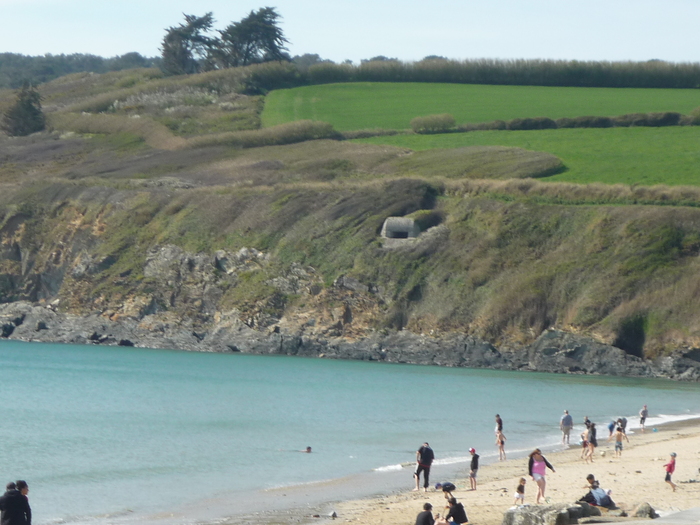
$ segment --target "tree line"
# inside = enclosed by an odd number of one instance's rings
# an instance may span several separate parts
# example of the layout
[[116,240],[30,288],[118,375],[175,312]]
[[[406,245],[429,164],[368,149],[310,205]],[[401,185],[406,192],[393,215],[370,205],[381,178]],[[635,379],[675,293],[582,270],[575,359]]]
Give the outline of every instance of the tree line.
[[107,58],[89,54],[52,55],[48,54],[41,56],[29,56],[12,53],[0,53],[0,89],[16,89],[22,87],[25,82],[34,85],[46,82],[65,75],[82,72],[106,73],[111,71],[158,66],[160,62],[160,57],[145,57],[134,51],[123,55]]

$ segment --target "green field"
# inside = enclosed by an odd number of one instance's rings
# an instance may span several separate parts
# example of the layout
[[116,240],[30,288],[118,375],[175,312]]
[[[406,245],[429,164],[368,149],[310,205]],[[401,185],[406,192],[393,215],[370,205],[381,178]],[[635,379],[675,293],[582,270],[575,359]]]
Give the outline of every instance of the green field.
[[648,185],[660,184],[675,185],[700,185],[700,127],[686,127],[647,128],[569,129],[530,131],[487,131],[434,135],[407,135],[361,139],[356,142],[396,145],[414,150],[447,149],[469,146],[496,145],[521,147],[530,150],[549,152],[559,157],[568,169],[564,172],[542,180],[561,181],[584,184],[594,182]]
[[262,116],[263,126],[267,127],[297,120],[308,119],[328,122],[341,131],[376,128],[393,129],[408,129],[411,118],[433,114],[451,113],[459,124],[532,117],[546,117],[553,118],[585,116],[614,116],[629,113],[639,113],[673,111],[686,114],[700,105],[700,90],[679,89],[588,88],[409,83],[347,83],[312,86],[272,91],[267,95]]

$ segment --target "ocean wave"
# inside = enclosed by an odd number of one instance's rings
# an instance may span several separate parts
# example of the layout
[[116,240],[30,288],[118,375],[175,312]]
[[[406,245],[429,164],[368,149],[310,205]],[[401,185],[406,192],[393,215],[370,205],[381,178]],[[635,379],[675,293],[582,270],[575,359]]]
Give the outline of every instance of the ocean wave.
[[397,464],[384,466],[373,469],[376,472],[388,472],[397,471],[403,469],[405,465],[406,466],[412,465],[412,463],[408,463],[410,464]]

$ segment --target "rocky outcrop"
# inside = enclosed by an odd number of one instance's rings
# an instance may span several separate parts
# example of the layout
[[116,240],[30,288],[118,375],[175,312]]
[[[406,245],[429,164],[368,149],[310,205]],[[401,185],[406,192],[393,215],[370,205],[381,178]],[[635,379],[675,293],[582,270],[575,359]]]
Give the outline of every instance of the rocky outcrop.
[[233,312],[226,314],[217,313],[206,330],[192,321],[169,312],[159,312],[137,318],[117,317],[112,320],[102,315],[79,316],[57,313],[50,307],[23,302],[0,305],[0,337],[13,340],[86,344],[98,344],[179,349],[210,352],[236,352],[256,354],[271,354],[441,366],[609,375],[622,375],[640,377],[665,377],[682,380],[697,380],[700,363],[690,357],[664,358],[662,368],[653,362],[625,354],[622,350],[596,342],[589,338],[559,331],[546,331],[532,344],[518,351],[501,352],[490,343],[468,335],[456,334],[434,337],[403,331],[386,333],[376,332],[362,338],[334,337],[307,334],[303,327],[297,330],[282,329],[279,325],[264,329],[251,328]]
[[[52,271],[34,274],[44,293],[20,295],[28,300],[0,304],[0,338],[32,341],[133,346],[215,352],[238,352],[258,354],[276,354],[441,366],[643,377],[662,377],[690,381],[700,380],[700,350],[684,350],[651,362],[586,336],[555,330],[545,330],[532,344],[498,348],[489,342],[465,333],[376,329],[377,321],[391,306],[391,295],[380,286],[344,274],[328,286],[314,268],[294,263],[284,266],[257,249],[243,248],[235,252],[189,253],[175,245],[153,245],[145,255],[142,265],[129,271],[143,273],[132,287],[123,286],[107,298],[92,293],[96,277],[116,264],[114,256],[90,255],[86,242],[72,242],[83,233],[70,232],[70,250],[52,258],[57,264],[45,266]],[[26,262],[9,241],[3,245],[4,256],[15,263]],[[130,277],[119,269],[105,285],[118,286]],[[69,286],[60,287],[64,273],[71,279]],[[69,305],[62,312],[61,301]],[[298,298],[290,307],[290,298]]]

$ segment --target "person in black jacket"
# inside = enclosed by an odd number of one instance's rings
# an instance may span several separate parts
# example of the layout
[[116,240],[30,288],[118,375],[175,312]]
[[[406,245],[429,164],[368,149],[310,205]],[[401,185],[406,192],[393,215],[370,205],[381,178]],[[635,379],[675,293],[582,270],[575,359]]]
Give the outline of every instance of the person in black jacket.
[[0,525],[31,525],[31,511],[28,500],[27,495],[29,489],[27,483],[22,480],[16,481],[16,488],[10,490],[8,485],[8,490],[0,499]]
[[414,473],[414,477],[416,485],[414,491],[419,491],[420,475],[423,471],[424,479],[424,491],[427,492],[429,481],[430,468],[434,458],[434,453],[427,442],[425,442],[416,453],[416,468]]
[[452,497],[448,499],[448,512],[444,518],[437,519],[434,525],[455,525],[468,523],[467,515],[462,503],[457,502],[456,498]]
[[476,479],[479,466],[479,456],[474,448],[470,448],[469,451],[471,455],[470,472],[469,478],[470,480],[470,489],[475,491],[477,487],[477,483]]
[[415,525],[434,525],[434,519],[432,513],[432,505],[429,503],[425,503],[423,506],[423,512],[419,513],[416,519]]

